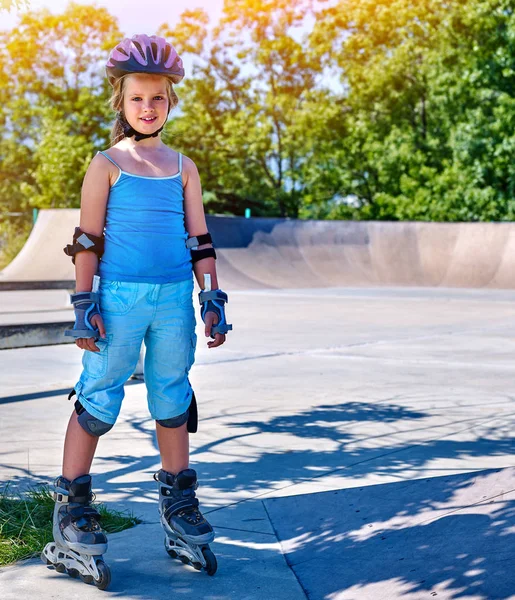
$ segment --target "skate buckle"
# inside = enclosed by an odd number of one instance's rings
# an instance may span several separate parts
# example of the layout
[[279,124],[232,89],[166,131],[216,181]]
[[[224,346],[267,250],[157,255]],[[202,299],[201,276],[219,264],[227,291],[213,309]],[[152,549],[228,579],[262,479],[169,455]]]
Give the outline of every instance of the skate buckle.
[[63,502],[68,502],[68,498],[69,498],[68,494],[64,494],[59,492],[54,492],[53,495],[54,501],[62,503]]

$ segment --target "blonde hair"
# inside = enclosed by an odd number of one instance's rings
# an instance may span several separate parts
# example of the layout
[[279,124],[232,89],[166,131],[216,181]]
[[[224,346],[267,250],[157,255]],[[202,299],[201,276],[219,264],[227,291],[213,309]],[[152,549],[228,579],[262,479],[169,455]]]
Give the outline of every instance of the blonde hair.
[[[113,83],[113,91],[109,102],[112,110],[119,114],[123,114],[123,107],[125,84],[127,77],[131,75],[130,73],[116,79]],[[166,83],[166,88],[169,106],[169,112],[179,104],[179,98],[175,92],[171,78],[164,76]],[[124,134],[123,128],[118,118],[117,118],[113,125],[110,136],[111,146],[113,146],[125,137]]]

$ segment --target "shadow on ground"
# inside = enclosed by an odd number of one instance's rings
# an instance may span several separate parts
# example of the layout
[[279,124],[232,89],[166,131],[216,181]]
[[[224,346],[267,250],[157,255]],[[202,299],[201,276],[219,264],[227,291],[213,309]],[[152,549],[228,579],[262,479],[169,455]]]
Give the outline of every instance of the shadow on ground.
[[[515,508],[513,497],[492,494],[492,488],[510,492],[500,481],[503,472],[488,472],[418,480],[267,500],[265,505],[285,550],[288,561],[311,598],[374,598],[373,585],[393,586],[391,597],[403,598],[422,591],[448,598],[507,599],[515,588],[511,567],[514,558]],[[421,470],[432,460],[512,455],[513,439],[500,435],[498,427],[489,427],[487,421],[499,417],[495,414],[452,421],[452,431],[434,423],[434,410],[430,426],[426,412],[408,409],[393,402],[372,403],[356,402],[318,406],[294,415],[284,414],[260,421],[252,410],[252,420],[246,420],[245,413],[226,412],[218,416],[228,436],[195,448],[191,457],[202,485],[209,489],[212,500],[203,504],[208,514],[242,501],[241,491],[251,503],[261,494],[336,473],[342,477],[351,466],[353,477],[370,473],[401,478],[406,471]],[[145,456],[118,455],[102,458],[104,472],[95,476],[95,491],[101,500],[103,495],[117,493],[118,503],[132,508],[137,513],[143,499],[154,514],[146,522],[157,522],[155,483],[151,475],[159,461],[153,423],[149,417],[129,423],[134,431],[152,438],[155,453]],[[22,469],[11,480],[11,489],[22,489],[35,481],[33,474]],[[224,536],[245,545],[246,534],[236,526],[234,531],[224,530]],[[364,429],[373,433],[364,435],[359,423],[383,424],[379,434],[376,426]],[[513,415],[503,415],[504,428],[512,428]],[[515,477],[508,468],[511,484]],[[248,548],[249,559],[255,551]],[[205,420],[199,426],[210,427]]]
[[[507,469],[358,488],[293,497],[266,500],[265,505],[286,553],[288,564],[292,567],[310,599],[335,598],[421,598],[437,596],[449,599],[468,598],[494,600],[512,598],[515,588],[515,576],[512,567],[515,556],[515,469]],[[325,571],[330,571],[331,577],[319,577]]]

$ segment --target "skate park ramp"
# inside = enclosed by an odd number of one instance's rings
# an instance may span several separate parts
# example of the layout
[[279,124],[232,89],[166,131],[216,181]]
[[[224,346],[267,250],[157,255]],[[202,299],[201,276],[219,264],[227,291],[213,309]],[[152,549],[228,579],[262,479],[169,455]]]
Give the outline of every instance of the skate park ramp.
[[[214,238],[218,256],[217,268],[225,289],[356,287],[400,286],[486,288],[515,288],[515,225],[511,223],[447,223],[339,221],[304,221],[283,219],[213,216],[207,215],[208,227]],[[79,209],[51,209],[41,211],[31,234],[21,252],[0,274],[0,286],[12,282],[44,282],[48,284],[74,281],[74,267],[62,250],[71,239],[74,228],[79,224]]]
[[72,239],[74,228],[79,225],[79,209],[49,209],[39,211],[38,217],[27,241],[19,253],[7,267],[0,272],[0,286],[12,282],[70,282],[75,280],[75,270],[70,258],[64,254],[63,249]]
[[286,288],[376,286],[418,286],[515,288],[515,228],[512,224],[381,222],[331,221],[308,221],[215,217],[209,219],[209,228],[220,249],[219,267],[224,283],[239,290],[253,287]]

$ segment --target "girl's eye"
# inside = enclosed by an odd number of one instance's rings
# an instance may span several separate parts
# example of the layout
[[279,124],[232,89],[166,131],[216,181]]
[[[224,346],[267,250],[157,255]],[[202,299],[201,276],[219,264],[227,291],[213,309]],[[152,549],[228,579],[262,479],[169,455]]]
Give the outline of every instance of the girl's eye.
[[[161,100],[165,99],[164,98],[163,96],[157,96],[155,97],[154,98],[154,99]],[[134,101],[137,101],[142,99],[139,97],[135,97],[131,99]]]

